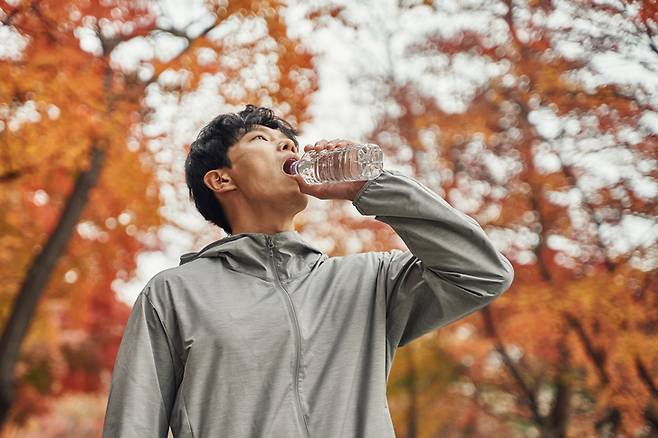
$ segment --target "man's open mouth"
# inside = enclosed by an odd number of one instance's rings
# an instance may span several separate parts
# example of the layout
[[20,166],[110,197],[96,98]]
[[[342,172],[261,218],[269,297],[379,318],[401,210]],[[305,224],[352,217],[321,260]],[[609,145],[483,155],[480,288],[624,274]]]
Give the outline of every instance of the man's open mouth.
[[289,157],[291,158],[286,159],[282,165],[282,170],[286,175],[290,176],[294,176],[292,172],[292,164],[297,161],[297,158],[293,157]]

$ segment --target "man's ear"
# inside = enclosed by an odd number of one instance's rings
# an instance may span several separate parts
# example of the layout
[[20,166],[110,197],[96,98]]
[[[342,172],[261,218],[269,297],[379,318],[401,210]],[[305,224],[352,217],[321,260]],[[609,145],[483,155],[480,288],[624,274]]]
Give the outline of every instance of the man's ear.
[[222,169],[216,169],[207,172],[204,176],[204,181],[205,185],[215,192],[218,193],[222,193],[234,190],[237,188],[233,181],[232,177],[228,173]]

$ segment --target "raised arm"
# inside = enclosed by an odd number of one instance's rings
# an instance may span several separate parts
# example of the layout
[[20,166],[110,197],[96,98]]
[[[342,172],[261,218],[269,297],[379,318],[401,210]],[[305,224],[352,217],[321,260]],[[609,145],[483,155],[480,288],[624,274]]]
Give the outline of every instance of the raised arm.
[[406,244],[410,251],[393,250],[381,253],[382,261],[376,292],[385,294],[387,306],[387,339],[393,350],[408,343],[422,335],[463,317],[485,306],[508,289],[514,278],[513,267],[507,258],[495,248],[477,221],[451,206],[437,194],[414,179],[394,170],[384,170],[382,174],[364,185],[351,203],[364,215],[375,215],[375,219],[390,225]]

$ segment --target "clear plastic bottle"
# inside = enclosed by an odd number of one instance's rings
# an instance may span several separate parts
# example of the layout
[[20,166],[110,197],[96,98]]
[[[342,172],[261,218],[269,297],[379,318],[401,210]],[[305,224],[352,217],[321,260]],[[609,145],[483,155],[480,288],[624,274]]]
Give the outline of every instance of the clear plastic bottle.
[[289,175],[301,174],[307,184],[318,184],[368,180],[376,178],[383,169],[383,152],[377,144],[355,144],[342,147],[338,147],[332,150],[311,151],[307,152],[298,160],[291,158],[285,161],[283,165],[283,171]]

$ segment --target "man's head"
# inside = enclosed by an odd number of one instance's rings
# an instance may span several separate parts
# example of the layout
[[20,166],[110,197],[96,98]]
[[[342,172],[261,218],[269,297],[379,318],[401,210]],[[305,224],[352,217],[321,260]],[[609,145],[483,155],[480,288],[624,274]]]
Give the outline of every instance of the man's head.
[[236,227],[252,230],[262,230],[291,226],[294,216],[305,208],[308,202],[307,195],[301,193],[295,179],[282,171],[282,165],[286,159],[292,156],[298,157],[297,130],[284,120],[274,115],[270,109],[248,105],[243,111],[218,115],[204,127],[191,145],[185,164],[186,182],[197,209],[205,218],[223,229],[229,234],[233,234]]

